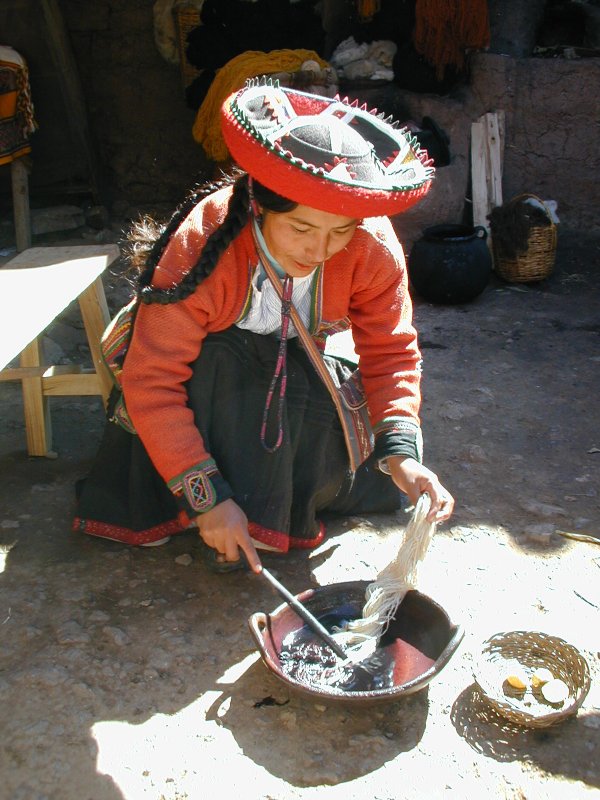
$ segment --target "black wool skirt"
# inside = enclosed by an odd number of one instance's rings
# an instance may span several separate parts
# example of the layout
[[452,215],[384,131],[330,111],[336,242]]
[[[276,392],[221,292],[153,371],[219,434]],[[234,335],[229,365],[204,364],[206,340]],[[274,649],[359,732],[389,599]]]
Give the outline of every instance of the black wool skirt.
[[[371,457],[352,475],[343,436],[332,399],[296,338],[287,342],[287,382],[284,400],[279,400],[279,384],[274,392],[264,439],[269,449],[277,440],[280,428],[283,434],[280,447],[269,453],[260,438],[267,395],[276,365],[280,340],[234,327],[206,338],[187,387],[189,404],[204,442],[233,491],[235,501],[248,516],[251,538],[284,553],[291,548],[313,547],[322,541],[326,529],[322,517],[392,511],[401,507],[405,498],[388,476],[378,471]],[[184,530],[194,523],[179,511],[173,495],[155,469],[139,437],[129,433],[116,424],[108,421],[99,449],[88,476],[78,484],[75,530],[131,544],[147,544]],[[330,369],[337,371],[342,379],[348,375],[347,366],[328,356]]]

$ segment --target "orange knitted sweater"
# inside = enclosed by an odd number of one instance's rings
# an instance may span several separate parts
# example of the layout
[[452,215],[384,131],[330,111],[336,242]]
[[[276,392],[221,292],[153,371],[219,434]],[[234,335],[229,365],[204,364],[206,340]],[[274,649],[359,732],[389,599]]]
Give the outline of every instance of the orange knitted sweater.
[[[206,335],[229,328],[247,313],[252,275],[259,262],[249,223],[221,256],[214,270],[187,299],[171,304],[140,304],[122,376],[123,388],[128,412],[154,465],[175,494],[186,501],[183,507],[195,513],[210,509],[218,499],[214,483],[220,479],[217,466],[206,449],[187,403],[185,384],[191,376],[191,364],[197,359]],[[349,318],[375,435],[392,430],[418,432],[420,397],[420,355],[412,319],[412,309],[402,248],[388,218],[366,218],[360,225],[348,246],[325,263],[315,284],[310,332],[322,335],[330,325]],[[227,187],[206,198],[195,207],[171,239],[155,271],[153,285],[164,289],[178,282],[197,260],[207,237],[225,218],[231,190]]]

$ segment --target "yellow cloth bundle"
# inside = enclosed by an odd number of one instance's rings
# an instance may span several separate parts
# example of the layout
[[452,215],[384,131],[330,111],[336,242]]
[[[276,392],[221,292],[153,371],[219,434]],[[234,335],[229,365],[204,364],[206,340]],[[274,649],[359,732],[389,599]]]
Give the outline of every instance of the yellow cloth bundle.
[[243,87],[247,79],[265,74],[280,72],[296,72],[304,62],[310,60],[316,61],[321,68],[328,67],[327,62],[320,58],[317,53],[311,50],[298,49],[294,50],[283,49],[269,52],[255,51],[247,51],[233,58],[218,71],[197,114],[192,131],[194,139],[202,145],[208,157],[216,161],[225,161],[229,154],[221,133],[220,118],[221,105],[231,93]]

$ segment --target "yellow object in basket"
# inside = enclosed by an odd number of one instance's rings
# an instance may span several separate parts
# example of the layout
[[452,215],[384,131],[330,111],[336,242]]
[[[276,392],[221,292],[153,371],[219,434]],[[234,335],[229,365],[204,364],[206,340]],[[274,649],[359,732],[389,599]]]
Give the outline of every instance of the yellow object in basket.
[[525,690],[529,684],[529,680],[525,670],[519,668],[515,668],[508,676],[507,674],[506,680],[510,686],[516,689],[521,690]]
[[544,667],[540,667],[535,670],[532,676],[531,682],[533,687],[537,688],[542,686],[555,679],[552,672],[548,669]]
[[544,699],[553,704],[560,704],[569,698],[569,689],[566,683],[559,679],[553,679],[542,686],[541,691]]

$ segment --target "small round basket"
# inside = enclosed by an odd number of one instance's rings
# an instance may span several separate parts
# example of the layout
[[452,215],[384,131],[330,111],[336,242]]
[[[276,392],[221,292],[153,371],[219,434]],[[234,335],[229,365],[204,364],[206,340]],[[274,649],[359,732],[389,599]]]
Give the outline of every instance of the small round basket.
[[557,227],[547,206],[540,198],[532,194],[523,194],[514,198],[504,207],[508,215],[513,214],[516,208],[528,200],[534,200],[544,211],[548,221],[547,225],[532,225],[529,230],[525,249],[514,254],[508,254],[497,237],[494,237],[492,228],[492,249],[494,260],[494,269],[505,281],[513,283],[523,283],[538,282],[548,277],[553,271],[555,262],[557,241]]
[[[515,723],[534,728],[542,728],[555,724],[576,713],[584,700],[590,688],[590,674],[587,662],[575,647],[560,638],[539,632],[527,631],[499,632],[485,642],[475,670],[474,678],[484,698],[499,714]],[[519,692],[508,688],[505,680],[515,666],[520,666],[530,679],[535,670],[541,667],[549,669],[554,677],[564,681],[569,690],[569,697],[560,705],[547,702],[539,689],[532,688],[531,682],[526,690]]]

